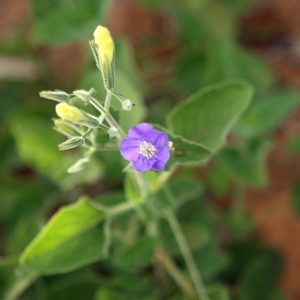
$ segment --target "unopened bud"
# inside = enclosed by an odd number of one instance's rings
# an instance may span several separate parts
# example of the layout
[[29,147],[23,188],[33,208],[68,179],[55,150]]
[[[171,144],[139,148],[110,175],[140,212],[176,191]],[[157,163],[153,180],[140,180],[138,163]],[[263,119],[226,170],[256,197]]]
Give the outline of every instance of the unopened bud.
[[69,94],[68,94],[65,92],[58,90],[54,90],[56,91],[43,91],[39,93],[40,97],[47,99],[53,100],[59,102],[65,102],[69,100],[70,98]]
[[94,32],[94,40],[90,44],[96,60],[97,65],[101,70],[105,86],[109,90],[113,89],[114,85],[114,42],[112,38],[108,29],[102,26],[98,26]]
[[91,98],[95,91],[94,90],[94,89],[89,90],[91,91],[81,90],[75,90],[73,93],[75,96],[81,100],[86,104],[88,104],[90,102]]
[[119,132],[117,128],[115,127],[111,127],[108,129],[108,133],[111,138],[117,137],[119,134]]
[[78,136],[79,137],[73,137],[58,145],[59,150],[63,150],[62,151],[71,149],[79,146],[82,145],[83,141],[83,138]]
[[54,119],[54,129],[58,132],[68,137],[71,137],[77,134],[77,132],[65,121],[61,119]]
[[114,54],[114,44],[113,40],[109,31],[106,27],[101,26],[97,26],[96,30],[94,32],[94,41],[98,48],[98,53],[100,60],[101,63],[103,67],[107,68],[112,62]]
[[130,99],[127,99],[123,101],[122,104],[122,109],[126,111],[131,111],[133,104]]
[[170,151],[174,151],[173,142],[172,141],[168,141],[168,147]]
[[56,105],[56,112],[59,117],[63,120],[69,121],[72,122],[77,122],[82,121],[86,119],[85,115],[81,112],[81,110],[74,106],[72,106],[66,103],[60,103]]

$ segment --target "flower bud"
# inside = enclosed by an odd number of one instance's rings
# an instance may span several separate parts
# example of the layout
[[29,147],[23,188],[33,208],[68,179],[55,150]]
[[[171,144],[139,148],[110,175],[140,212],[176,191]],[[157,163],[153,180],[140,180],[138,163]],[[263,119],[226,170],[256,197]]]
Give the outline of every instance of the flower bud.
[[172,141],[168,141],[168,147],[170,151],[174,151],[174,145]]
[[96,52],[96,57],[97,55],[96,61],[99,60],[97,63],[100,65],[101,70],[104,81],[107,89],[112,89],[114,86],[114,42],[109,31],[106,27],[101,26],[97,26],[95,30],[93,35],[94,39],[92,46],[92,50]]
[[79,146],[83,144],[83,140],[84,141],[82,137],[76,136],[77,137],[72,137],[67,140],[64,142],[58,145],[59,150],[63,151],[71,149]]
[[69,121],[72,122],[77,122],[82,121],[86,119],[85,115],[76,107],[70,105],[66,103],[60,103],[56,105],[56,112],[59,117],[63,120]]
[[131,111],[133,104],[130,99],[127,99],[123,101],[122,104],[122,109],[126,111]]
[[54,129],[58,132],[68,137],[70,137],[75,135],[78,133],[67,123],[68,122],[61,119],[54,119]]
[[65,92],[58,90],[54,90],[56,91],[43,91],[39,93],[40,97],[47,99],[53,100],[59,102],[65,102],[69,100],[70,98],[69,94],[68,94]]
[[101,26],[97,26],[96,30],[94,32],[94,40],[98,48],[98,54],[101,62],[103,66],[108,67],[112,62],[114,54],[114,44],[113,40],[109,31],[106,27]]
[[119,136],[119,132],[117,128],[115,127],[111,127],[108,129],[108,133],[111,138],[117,137]]
[[93,89],[89,90],[91,91],[81,90],[77,90],[73,91],[73,94],[78,98],[84,102],[85,104],[89,104],[90,101],[93,94],[94,94],[95,90]]

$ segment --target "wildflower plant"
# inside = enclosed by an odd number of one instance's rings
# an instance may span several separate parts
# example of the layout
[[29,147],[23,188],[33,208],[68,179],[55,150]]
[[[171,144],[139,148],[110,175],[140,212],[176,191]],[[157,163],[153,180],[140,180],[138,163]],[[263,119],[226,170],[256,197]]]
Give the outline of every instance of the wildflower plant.
[[[105,205],[100,201],[95,202],[84,196],[76,203],[61,208],[50,220],[22,254],[20,260],[21,265],[32,272],[33,279],[42,274],[52,274],[69,272],[85,265],[110,257],[114,238],[112,223],[124,214],[136,214],[145,231],[154,243],[155,253],[160,262],[182,291],[190,298],[205,300],[212,299],[195,262],[192,249],[176,216],[178,209],[188,201],[190,192],[199,188],[196,183],[178,192],[172,183],[184,166],[190,167],[203,165],[224,146],[227,135],[239,117],[247,107],[252,97],[252,88],[247,83],[237,80],[229,81],[202,89],[174,107],[167,115],[165,127],[157,124],[143,123],[137,124],[127,131],[121,126],[112,105],[112,101],[120,102],[119,109],[128,114],[136,109],[134,102],[115,89],[115,49],[114,42],[108,29],[102,26],[97,26],[90,46],[106,92],[106,99],[98,99],[94,89],[86,90],[81,89],[68,93],[58,90],[41,92],[39,96],[55,101],[57,118],[54,119],[54,129],[66,137],[65,141],[58,145],[60,150],[67,150],[80,147],[85,151],[84,156],[68,168],[69,173],[83,172],[95,151],[113,151],[113,154],[123,158],[124,186],[124,197],[116,204]],[[189,272],[187,276],[180,271],[167,248],[161,232],[161,220],[166,220]],[[97,137],[99,133],[107,137],[99,141]],[[89,107],[93,108],[95,113],[91,113]]]

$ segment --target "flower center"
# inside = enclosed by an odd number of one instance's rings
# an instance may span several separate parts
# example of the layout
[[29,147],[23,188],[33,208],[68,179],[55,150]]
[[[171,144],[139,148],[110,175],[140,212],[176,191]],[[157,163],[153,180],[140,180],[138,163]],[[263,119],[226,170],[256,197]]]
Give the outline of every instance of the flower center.
[[148,142],[144,141],[140,144],[139,151],[139,153],[148,159],[153,158],[156,154],[156,150],[155,146]]

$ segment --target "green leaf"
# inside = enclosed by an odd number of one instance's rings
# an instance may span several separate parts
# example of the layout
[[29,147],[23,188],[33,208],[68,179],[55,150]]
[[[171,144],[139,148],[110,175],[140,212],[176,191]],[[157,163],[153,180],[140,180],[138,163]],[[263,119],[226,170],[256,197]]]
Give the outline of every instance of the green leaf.
[[28,109],[24,108],[19,112],[15,113],[10,123],[10,130],[16,142],[16,145],[20,156],[23,161],[31,166],[38,172],[49,177],[55,182],[66,188],[71,188],[84,182],[89,182],[93,181],[101,175],[101,165],[98,161],[96,164],[92,158],[92,162],[87,165],[83,172],[76,173],[71,175],[67,173],[68,168],[74,164],[82,154],[75,152],[63,152],[58,150],[58,145],[61,141],[60,137],[52,128],[50,118],[39,109],[33,108]]
[[45,274],[62,273],[67,272],[99,260],[102,256],[102,252],[103,236],[100,224],[103,221],[104,215],[93,207],[90,202],[83,198],[76,203],[62,208],[55,214],[31,243],[22,254],[20,260],[21,265],[33,271]]
[[46,294],[42,299],[49,300],[61,300],[70,299],[75,300],[88,299],[92,299],[99,286],[102,282],[96,275],[91,268],[82,268],[76,271],[66,274],[59,276],[52,277],[52,281],[47,284],[47,290]]
[[255,101],[236,126],[235,130],[245,138],[252,138],[266,134],[276,129],[292,110],[294,108],[300,104],[300,94],[296,92],[290,91],[282,91],[270,96],[264,98],[260,98]]
[[227,38],[222,37],[220,38],[214,39],[207,43],[204,49],[204,63],[201,77],[204,85],[215,83],[221,80],[239,78],[246,80],[255,86],[258,91],[265,90],[271,86],[272,82],[272,75],[270,71],[267,67],[264,61],[243,49],[234,42]]
[[256,257],[251,261],[250,261],[240,279],[239,299],[244,300],[258,300],[256,299],[272,300],[273,290],[276,289],[281,269],[280,265],[281,265],[280,259],[277,254],[271,253],[266,253]]
[[174,134],[162,128],[168,135],[170,140],[173,144],[174,151],[171,154],[171,156],[167,164],[167,168],[171,168],[177,165],[192,165],[190,166],[196,165],[203,164],[211,157],[211,152],[200,144],[190,141],[186,140],[181,137]]
[[92,37],[92,33],[96,26],[103,21],[109,4],[107,0],[101,1],[94,0],[90,1],[78,0],[80,1],[66,0],[57,1],[50,6],[47,1],[41,0],[32,0],[33,4],[33,7],[37,14],[37,19],[34,24],[32,36],[35,43],[47,43],[57,45],[79,40],[86,40]]
[[155,244],[153,238],[146,236],[138,239],[134,244],[127,247],[120,253],[117,254],[113,261],[119,267],[124,270],[132,272],[136,271],[147,266],[151,264],[154,254],[154,248]]
[[210,300],[230,300],[228,288],[227,290],[226,286],[219,284],[214,284],[216,285],[209,286],[207,290],[208,294]]
[[161,190],[157,191],[149,201],[153,202],[158,211],[163,212],[164,209],[169,208],[174,209],[178,209],[187,202],[192,200],[199,199],[203,193],[203,188],[202,183],[197,180],[190,177],[185,176],[181,176],[173,180],[167,185],[169,186],[164,186]]
[[232,211],[226,215],[225,216],[225,220],[227,224],[229,230],[232,236],[237,240],[245,239],[245,238],[249,237],[249,235],[253,230],[254,226],[252,220],[249,215],[245,212],[241,211]]
[[167,119],[168,128],[175,134],[181,136],[184,140],[193,142],[215,152],[224,144],[226,136],[237,120],[249,104],[253,93],[253,90],[251,86],[241,81],[230,81],[215,85],[200,91],[190,97],[172,110]]
[[[37,112],[22,111],[15,114],[14,118],[11,119],[11,131],[16,141],[18,151],[22,159],[27,163],[31,165],[41,173],[48,174],[53,178],[58,179],[63,177],[63,170],[62,165],[67,169],[67,164],[72,161],[66,162],[66,158],[68,159],[63,153],[58,150],[57,146],[60,141],[59,136],[52,129],[51,122],[45,118],[47,117],[37,116]],[[62,162],[62,164],[57,165],[58,162]]]
[[236,149],[227,147],[223,149],[217,159],[217,160],[227,173],[236,181],[250,186],[257,187],[261,187],[266,185],[268,179],[265,160],[271,146],[269,141],[255,141],[250,143],[245,147],[241,149]]
[[223,271],[227,268],[230,262],[230,259],[228,254],[221,252],[217,250],[213,250],[208,248],[209,249],[199,249],[201,250],[195,252],[194,255],[195,261],[205,281],[213,281],[215,278],[217,276]]

